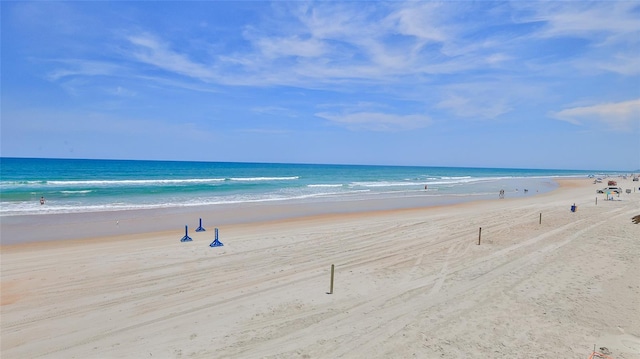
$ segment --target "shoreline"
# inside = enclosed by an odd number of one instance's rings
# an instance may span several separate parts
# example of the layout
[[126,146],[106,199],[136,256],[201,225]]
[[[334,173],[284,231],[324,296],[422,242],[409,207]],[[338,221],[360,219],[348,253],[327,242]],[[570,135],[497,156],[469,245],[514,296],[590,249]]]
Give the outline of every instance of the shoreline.
[[[318,216],[357,214],[369,214],[399,210],[417,210],[435,207],[444,207],[477,202],[497,200],[497,195],[428,195],[402,196],[388,198],[344,199],[329,199],[309,201],[289,200],[281,202],[262,202],[165,208],[91,212],[15,215],[0,217],[1,246],[7,246],[39,242],[81,240],[90,238],[139,235],[168,232],[184,233],[185,224],[191,232],[197,227],[201,218],[205,228],[277,221]],[[505,199],[522,199],[540,196],[558,189],[561,182],[577,180],[574,178],[551,178],[556,187],[541,193],[530,193],[514,192],[508,193]]]
[[[134,166],[125,171],[116,171],[100,161],[85,163],[88,167],[71,174],[57,173],[55,168],[44,177],[23,177],[20,173],[39,173],[37,166],[64,167],[64,163],[49,163],[39,164],[27,161],[9,166],[3,179],[2,204],[0,208],[0,218],[16,216],[91,212],[126,211],[258,203],[314,202],[421,196],[429,185],[428,194],[449,196],[482,194],[489,195],[502,189],[506,191],[522,188],[548,190],[553,178],[574,177],[586,177],[593,173],[568,170],[430,167],[346,166],[339,169],[332,165],[257,165],[212,163],[204,166],[194,166],[187,163],[167,163],[167,169],[157,174],[158,166]],[[181,169],[177,172],[170,169],[176,165]],[[141,175],[148,170],[149,175]],[[42,205],[42,197],[47,205]]]
[[480,196],[471,199],[467,196],[439,197],[430,196],[425,198],[415,197],[405,198],[309,202],[289,202],[283,203],[263,202],[247,204],[232,204],[221,206],[176,207],[171,208],[118,211],[32,215],[0,217],[1,244],[0,248],[38,243],[98,240],[113,240],[119,238],[147,237],[154,234],[174,233],[178,236],[183,237],[186,224],[190,234],[198,227],[200,218],[205,228],[236,226],[269,223],[285,222],[295,220],[312,220],[316,218],[331,218],[338,219],[344,216],[356,217],[361,216],[383,215],[398,212],[426,211],[438,208],[446,208],[486,202],[524,200],[550,195],[561,189],[587,186],[592,179],[574,178],[554,178],[554,182],[557,186],[552,190],[541,193],[509,193],[503,200],[495,196]]
[[[0,353],[4,357],[134,357],[327,358],[350,357],[382,358],[395,357],[538,357],[587,358],[595,345],[616,359],[631,359],[640,356],[640,284],[637,280],[640,226],[630,220],[640,213],[640,190],[605,201],[588,179],[560,181],[558,190],[529,197],[486,200],[431,207],[312,215],[219,226],[222,247],[210,248],[214,229],[205,222],[206,232],[192,233],[193,242],[179,243],[184,231],[175,230],[30,243],[2,246],[0,305],[2,312]],[[334,263],[336,268],[335,290],[329,294],[329,270]],[[153,224],[158,218],[143,218],[133,222]],[[619,183],[623,189],[633,183]]]

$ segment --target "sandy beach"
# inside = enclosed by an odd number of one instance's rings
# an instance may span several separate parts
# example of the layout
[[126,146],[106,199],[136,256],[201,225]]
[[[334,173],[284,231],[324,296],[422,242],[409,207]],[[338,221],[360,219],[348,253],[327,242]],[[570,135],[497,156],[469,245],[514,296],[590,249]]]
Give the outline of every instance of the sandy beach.
[[[120,235],[94,222],[78,221],[61,226],[44,215],[36,225],[38,233],[55,232],[81,234],[81,238],[9,244],[4,237],[1,249],[1,358],[13,358],[588,358],[594,349],[616,359],[640,358],[640,226],[631,220],[640,213],[639,182],[616,178],[620,187],[633,190],[609,200],[595,190],[605,186],[588,179],[560,180],[558,190],[534,196],[513,197],[434,207],[380,211],[349,210],[349,202],[342,203],[340,213],[223,224],[203,222],[207,232],[190,232],[191,242],[180,243],[185,229],[151,232],[154,223],[186,214],[151,216],[141,213],[117,224]],[[213,247],[214,227],[218,227],[222,247]],[[335,266],[333,293],[330,293],[331,265]],[[111,229],[116,217],[106,216]],[[277,205],[268,210],[277,215]]]

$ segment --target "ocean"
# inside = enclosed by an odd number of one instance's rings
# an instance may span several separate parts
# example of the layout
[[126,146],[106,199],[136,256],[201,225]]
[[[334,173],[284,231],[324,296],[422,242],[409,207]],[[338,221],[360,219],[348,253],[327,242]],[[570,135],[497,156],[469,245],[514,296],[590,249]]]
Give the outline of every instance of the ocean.
[[[213,205],[236,204],[273,201],[303,202],[422,197],[425,204],[442,202],[442,198],[456,198],[460,201],[497,197],[502,188],[508,196],[523,196],[546,192],[556,188],[554,177],[586,177],[594,171],[573,170],[431,167],[352,165],[255,163],[112,160],[15,158],[0,158],[0,216],[111,211]],[[42,196],[46,203],[39,203]]]

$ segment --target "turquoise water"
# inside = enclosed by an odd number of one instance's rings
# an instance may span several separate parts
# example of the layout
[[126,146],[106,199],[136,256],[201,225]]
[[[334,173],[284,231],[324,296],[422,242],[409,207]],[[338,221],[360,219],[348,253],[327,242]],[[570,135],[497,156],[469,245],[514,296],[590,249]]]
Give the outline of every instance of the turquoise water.
[[[586,177],[594,171],[568,170],[385,166],[248,163],[153,161],[7,158],[0,158],[0,216],[31,214],[108,211],[256,202],[271,201],[299,201],[350,200],[414,196],[458,196],[470,199],[496,194],[503,188],[508,194],[529,195],[554,189],[553,177]],[[44,205],[40,205],[40,196],[47,200]]]

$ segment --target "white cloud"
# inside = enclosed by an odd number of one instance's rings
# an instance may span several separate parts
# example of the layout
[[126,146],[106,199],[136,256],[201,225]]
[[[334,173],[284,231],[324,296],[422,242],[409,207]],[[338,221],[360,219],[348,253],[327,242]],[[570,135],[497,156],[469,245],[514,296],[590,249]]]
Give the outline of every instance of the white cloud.
[[264,106],[260,107],[255,107],[251,109],[252,112],[260,114],[283,117],[292,118],[298,117],[297,113],[293,110],[285,107],[277,106]]
[[132,56],[141,62],[153,65],[161,69],[182,75],[200,79],[206,81],[214,80],[217,76],[210,66],[203,65],[190,60],[186,54],[182,54],[172,50],[169,45],[151,34],[146,33],[144,34],[132,35],[127,38],[135,48],[132,54]]
[[478,119],[493,119],[507,112],[511,109],[506,105],[505,100],[496,98],[491,99],[487,98],[483,100],[469,96],[463,96],[455,94],[450,94],[438,103],[437,107],[445,109],[460,117]]
[[262,54],[268,58],[275,58],[284,56],[307,57],[317,57],[322,55],[326,52],[325,45],[322,41],[313,38],[303,39],[297,36],[291,36],[293,37],[277,38],[261,38],[256,41],[256,44],[259,48]]
[[121,66],[116,64],[103,61],[96,61],[77,59],[61,59],[52,61],[58,64],[61,64],[65,68],[59,68],[52,71],[47,75],[47,78],[52,81],[57,81],[66,77],[83,76],[108,76],[117,74],[123,70]]
[[590,72],[597,69],[624,75],[635,75],[640,74],[640,58],[637,53],[640,46],[640,6],[638,2],[630,1],[600,1],[596,2],[555,2],[517,3],[519,9],[525,8],[534,14],[529,17],[525,17],[523,21],[538,21],[545,25],[530,36],[546,39],[561,38],[579,38],[587,40],[587,51],[572,62],[572,66]]
[[592,61],[590,64],[581,64],[581,67],[586,68],[591,65],[603,70],[629,76],[640,75],[640,56],[638,55],[640,52],[640,44],[637,44],[635,50],[631,49],[610,54],[602,59]]
[[635,100],[613,103],[605,103],[588,106],[574,107],[561,110],[550,114],[551,117],[559,120],[568,122],[576,125],[604,123],[605,127],[616,130],[628,130],[635,126],[637,128],[640,124],[640,98]]
[[[476,72],[499,71],[522,72],[528,60],[515,50],[527,47],[532,38],[546,38],[569,35],[581,36],[603,44],[616,43],[585,58],[579,57],[572,62],[564,62],[562,67],[598,68],[625,74],[640,73],[640,61],[631,50],[611,51],[611,46],[631,41],[640,21],[625,13],[629,6],[617,6],[612,10],[598,3],[557,5],[536,2],[535,6],[495,5],[487,9],[467,4],[459,6],[432,2],[385,3],[344,3],[322,2],[313,4],[288,3],[273,5],[278,9],[264,22],[258,21],[245,26],[242,31],[245,43],[232,52],[226,52],[195,60],[189,56],[188,50],[177,51],[178,45],[170,43],[157,34],[143,33],[126,37],[134,47],[130,55],[137,61],[196,80],[222,85],[295,86],[307,88],[322,88],[370,83],[398,84],[410,77],[415,81],[428,81],[431,77],[443,74],[465,74],[472,77]],[[487,30],[485,17],[490,17],[489,23],[498,28],[526,22],[539,21],[545,26],[503,32]],[[620,24],[594,23],[595,19],[612,19],[621,18]],[[554,63],[546,63],[544,68],[554,68]],[[535,13],[525,17],[522,13]]]
[[[634,17],[634,3],[562,3],[550,2],[491,4],[423,2],[324,2],[312,3],[273,3],[274,11],[266,15],[262,21],[252,21],[237,30],[243,43],[224,43],[225,39],[206,40],[212,33],[198,38],[198,44],[212,44],[211,49],[233,49],[216,53],[211,50],[197,52],[197,56],[179,40],[168,41],[159,30],[135,33],[124,37],[129,53],[118,53],[126,60],[111,64],[94,61],[68,60],[65,67],[49,74],[53,81],[76,75],[94,76],[100,75],[129,77],[203,91],[218,89],[215,85],[250,86],[296,86],[301,88],[351,92],[372,89],[390,94],[389,99],[393,100],[403,96],[398,89],[406,89],[410,83],[416,88],[448,89],[459,84],[457,91],[443,91],[438,105],[460,117],[473,118],[493,118],[512,110],[511,86],[520,86],[531,79],[533,70],[538,77],[571,78],[573,69],[580,68],[585,73],[597,69],[628,75],[640,74],[640,57],[637,57],[639,20]],[[519,48],[532,50],[546,40],[560,36],[576,36],[587,39],[592,51],[546,62],[532,62],[519,53]],[[502,94],[495,91],[489,96],[473,89],[459,90],[472,82],[489,88],[506,76],[516,80],[506,86],[501,86]],[[529,22],[540,22],[539,26],[517,26]],[[147,71],[151,67],[165,71]]]
[[[224,57],[224,63],[231,66],[227,83],[245,83],[271,85],[290,85],[315,88],[354,82],[380,83],[401,82],[403,77],[418,74],[454,72],[461,69],[468,69],[478,63],[480,56],[469,58],[451,58],[435,48],[425,52],[424,45],[448,41],[453,35],[452,26],[445,26],[448,18],[443,19],[441,6],[431,3],[319,3],[312,5],[295,3],[279,13],[282,17],[269,18],[269,29],[258,23],[247,26],[243,32],[245,40],[257,51],[238,53]],[[496,54],[492,54],[488,61],[497,62]],[[243,80],[233,80],[234,75],[243,76]]]
[[365,131],[388,132],[402,131],[423,128],[431,124],[431,120],[428,116],[422,115],[404,115],[370,112],[363,112],[343,114],[335,114],[324,112],[315,114],[315,115],[351,130],[358,131]]
[[441,22],[446,19],[442,15],[442,11],[448,11],[444,9],[441,3],[431,2],[417,2],[401,8],[389,15],[387,20],[395,22],[393,25],[397,32],[406,35],[416,37],[421,43],[432,42],[437,42],[442,43],[448,41],[451,34],[451,26],[446,26]]
[[[356,6],[352,6],[347,3],[317,3],[312,6],[306,4],[290,10],[290,14],[293,15],[302,26],[292,30],[297,31],[302,30],[314,38],[325,40],[337,40],[341,39],[346,42],[354,42],[354,39],[371,36],[379,26],[369,21],[368,17],[371,13],[371,7],[366,3],[361,3]],[[284,20],[288,22],[288,15]],[[361,31],[355,32],[356,28]]]
[[532,98],[532,96],[540,96],[535,90],[537,84],[533,83],[522,84],[514,81],[507,77],[497,77],[490,80],[472,82],[468,81],[444,86],[438,90],[440,99],[435,105],[437,108],[445,110],[459,118],[478,120],[491,120],[496,118],[513,110],[513,104],[521,101],[522,98]]
[[539,36],[552,37],[567,35],[585,37],[592,39],[594,35],[598,35],[605,39],[624,33],[636,33],[640,28],[640,17],[638,17],[638,3],[633,1],[599,1],[595,2],[543,2],[525,3],[527,8],[535,13],[530,20],[544,21],[545,26],[538,34]]

